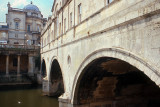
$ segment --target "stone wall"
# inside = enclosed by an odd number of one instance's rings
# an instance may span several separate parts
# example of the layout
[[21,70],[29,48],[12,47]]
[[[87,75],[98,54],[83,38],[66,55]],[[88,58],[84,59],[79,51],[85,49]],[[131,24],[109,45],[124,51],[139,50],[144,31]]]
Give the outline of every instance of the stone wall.
[[[46,80],[48,80],[50,76],[51,67],[52,59],[56,57],[57,58],[61,68],[64,82],[65,92],[60,99],[60,101],[67,101],[72,104],[76,103],[74,97],[77,90],[77,86],[82,77],[81,76],[82,72],[86,66],[96,59],[102,57],[110,57],[120,59],[130,64],[146,74],[147,76],[159,86],[160,82],[159,78],[160,74],[159,68],[160,66],[158,57],[160,57],[159,50],[160,45],[158,41],[160,32],[159,28],[160,12],[160,2],[156,0],[136,0],[132,1],[122,0],[115,0],[111,3],[107,5],[102,4],[95,0],[91,3],[88,1],[83,1],[72,0],[66,4],[64,8],[63,15],[61,13],[63,9],[60,10],[59,17],[64,20],[63,18],[67,17],[69,23],[69,18],[66,12],[70,13],[67,8],[71,8],[73,1],[75,2],[75,14],[73,15],[75,19],[75,24],[73,28],[69,29],[60,36],[55,35],[56,38],[51,42],[44,45],[41,50],[42,59],[44,59],[46,63],[47,75]],[[78,24],[76,20],[77,20],[77,5],[82,2],[82,22]],[[49,29],[49,25],[48,28],[42,31],[42,40],[46,39],[48,35],[46,31]],[[48,23],[48,25],[57,24],[55,23],[56,17],[54,15],[59,13],[54,13],[53,15],[54,17]],[[72,63],[68,63],[68,57],[69,55]],[[55,2],[58,3],[59,1]]]
[[4,55],[0,55],[0,72],[3,76],[4,75],[6,74],[5,70],[6,72],[6,56]]

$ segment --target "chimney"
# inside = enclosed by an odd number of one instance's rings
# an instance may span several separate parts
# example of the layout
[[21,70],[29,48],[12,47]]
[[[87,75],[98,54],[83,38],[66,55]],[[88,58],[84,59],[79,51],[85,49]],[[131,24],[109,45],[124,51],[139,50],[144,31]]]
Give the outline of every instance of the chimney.
[[8,9],[10,8],[10,3],[9,1],[7,5]]

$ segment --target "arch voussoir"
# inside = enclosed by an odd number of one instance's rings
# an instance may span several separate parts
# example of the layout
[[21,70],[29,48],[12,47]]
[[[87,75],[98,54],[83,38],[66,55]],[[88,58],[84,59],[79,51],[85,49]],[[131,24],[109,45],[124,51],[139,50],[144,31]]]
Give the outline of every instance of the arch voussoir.
[[76,89],[77,91],[77,86],[79,83],[79,78],[81,78],[81,74],[82,74],[85,67],[94,60],[98,58],[105,57],[107,57],[116,58],[126,62],[130,64],[143,72],[153,81],[160,87],[160,81],[159,77],[160,77],[158,70],[155,65],[154,67],[151,63],[145,59],[139,56],[135,55],[135,54],[122,49],[112,48],[106,48],[104,49],[98,50],[94,52],[87,56],[83,62],[81,64],[78,70],[74,79],[74,81],[72,89],[71,98],[71,102],[72,104],[76,104],[77,102],[75,98],[77,97],[76,92],[77,92]]

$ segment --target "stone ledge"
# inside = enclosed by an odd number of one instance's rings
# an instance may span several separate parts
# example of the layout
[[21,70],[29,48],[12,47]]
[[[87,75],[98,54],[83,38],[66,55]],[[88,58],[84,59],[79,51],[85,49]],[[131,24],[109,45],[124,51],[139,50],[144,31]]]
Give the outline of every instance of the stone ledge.
[[61,102],[66,103],[70,103],[72,101],[69,99],[58,98],[58,101]]

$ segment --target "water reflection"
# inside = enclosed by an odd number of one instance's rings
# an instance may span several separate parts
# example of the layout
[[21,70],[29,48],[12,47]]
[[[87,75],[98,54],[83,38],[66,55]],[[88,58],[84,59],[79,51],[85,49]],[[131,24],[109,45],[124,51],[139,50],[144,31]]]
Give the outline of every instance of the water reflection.
[[50,97],[44,96],[42,96],[41,89],[28,89],[24,90],[20,90],[6,91],[0,91],[0,107],[59,107],[58,104],[58,99]]

